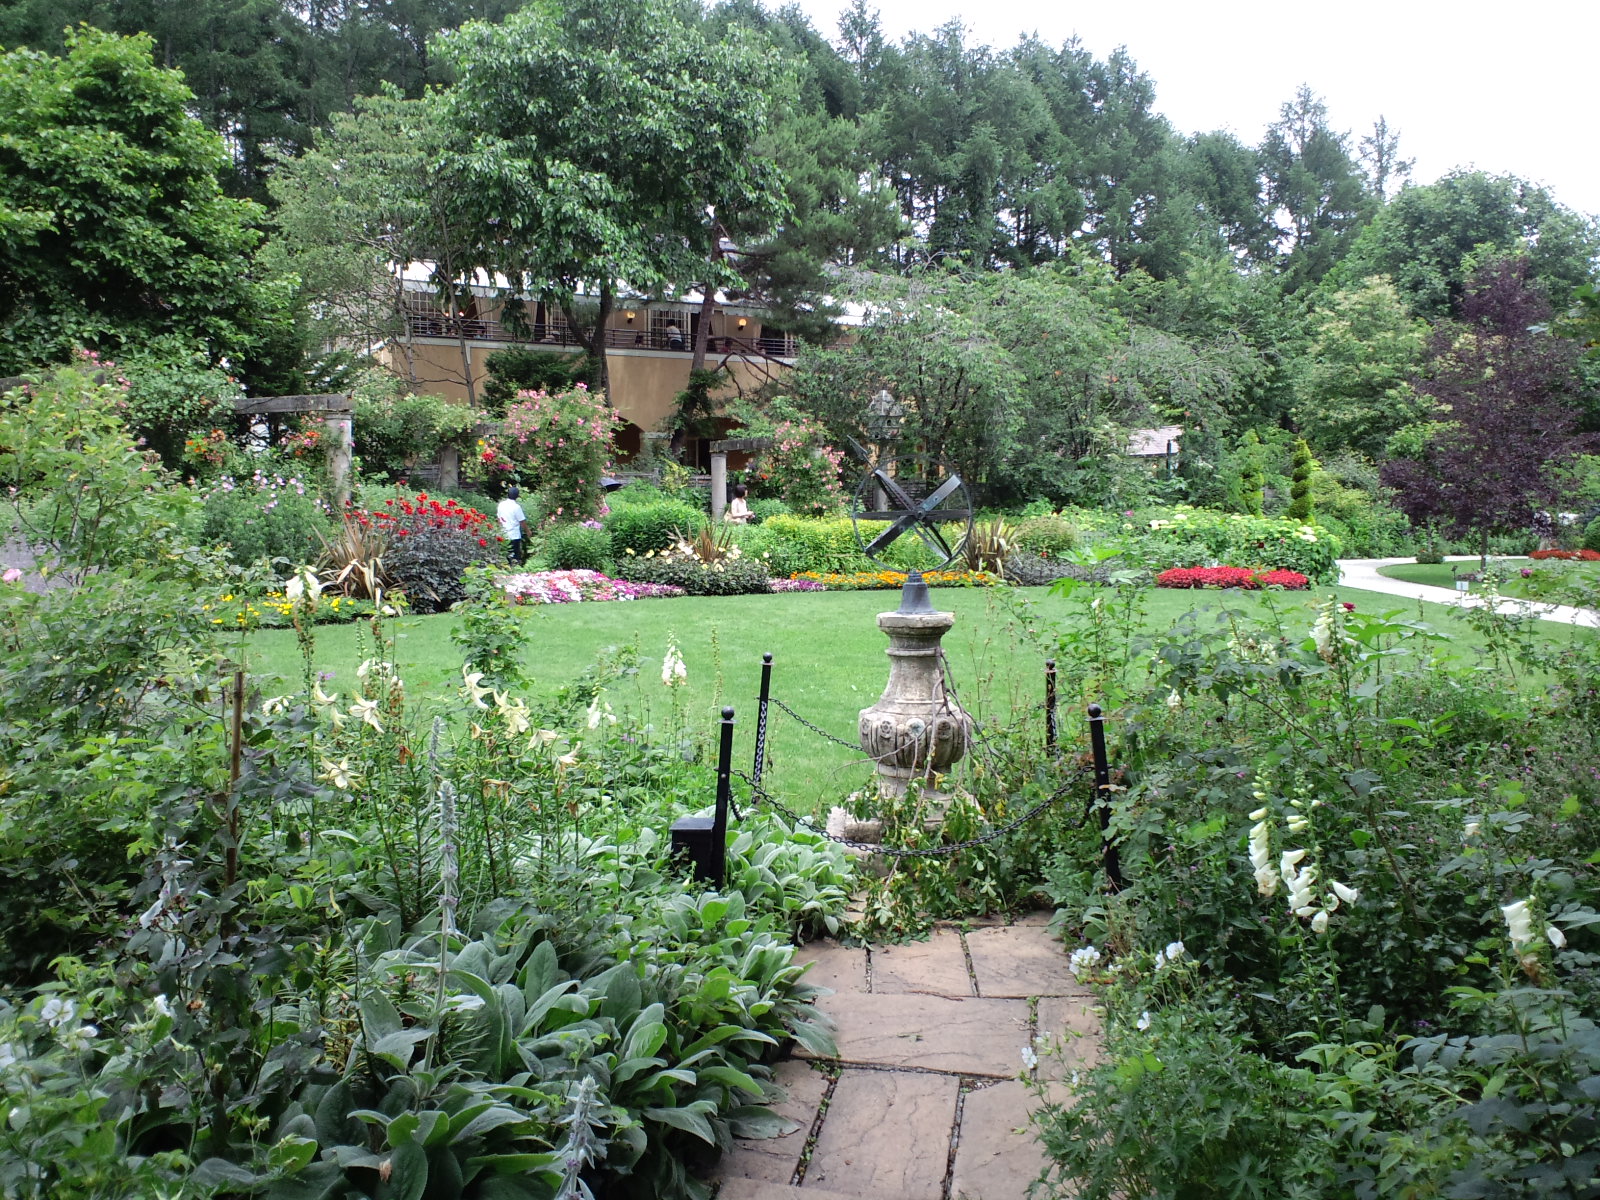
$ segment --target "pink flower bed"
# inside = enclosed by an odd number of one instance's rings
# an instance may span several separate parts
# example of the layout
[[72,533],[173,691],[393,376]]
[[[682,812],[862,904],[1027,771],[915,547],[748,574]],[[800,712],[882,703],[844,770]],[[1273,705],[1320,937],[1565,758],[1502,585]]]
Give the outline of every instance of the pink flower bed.
[[773,579],[770,583],[770,590],[774,593],[821,592],[826,590],[826,585],[813,580],[795,579]]
[[1289,590],[1303,590],[1310,584],[1306,575],[1283,569],[1259,572],[1250,569],[1228,566],[1213,567],[1172,568],[1157,576],[1156,586],[1168,588],[1238,588],[1250,590],[1276,586]]
[[674,597],[686,595],[683,589],[668,585],[617,581],[591,570],[568,570],[519,573],[502,576],[500,583],[509,598],[523,604],[625,601],[646,598]]

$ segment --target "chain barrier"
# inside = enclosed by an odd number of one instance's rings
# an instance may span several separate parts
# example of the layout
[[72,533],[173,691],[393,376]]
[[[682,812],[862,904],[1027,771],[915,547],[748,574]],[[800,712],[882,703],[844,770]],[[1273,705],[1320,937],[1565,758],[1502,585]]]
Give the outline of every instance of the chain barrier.
[[[729,773],[749,788],[749,805],[772,809],[794,825],[839,845],[901,859],[945,857],[997,841],[1059,803],[1091,768],[1081,762],[1069,770],[1072,778],[1019,816],[983,834],[958,842],[923,848],[897,847],[842,838],[793,811],[761,786],[761,781],[735,769]],[[1001,778],[996,749],[983,734],[980,724],[963,708],[943,649],[939,649],[941,713],[953,718],[958,710],[964,715],[970,743],[983,752],[992,776]],[[804,728],[828,742],[863,756],[863,761],[878,761],[859,745],[840,738],[798,714],[779,697],[767,695],[765,701],[777,707]],[[758,752],[764,757],[767,732],[764,707],[758,719]],[[1073,828],[1083,827],[1094,810],[1094,796],[1091,790],[1082,814],[1072,823]],[[914,738],[884,755],[889,758],[920,739]],[[1044,708],[1037,704],[1024,711]]]
[[[1064,784],[1025,812],[1004,824],[980,835],[958,842],[923,848],[897,847],[839,837],[798,814],[755,784],[743,773],[736,770],[731,774],[751,788],[750,801],[774,810],[791,823],[827,840],[854,849],[858,849],[896,858],[927,858],[944,857],[991,843],[1008,834],[1060,802],[1069,792],[1077,780]],[[1092,803],[1072,827],[1081,827],[1092,810]],[[1074,769],[1074,776],[1084,774],[1086,769],[1080,766]]]

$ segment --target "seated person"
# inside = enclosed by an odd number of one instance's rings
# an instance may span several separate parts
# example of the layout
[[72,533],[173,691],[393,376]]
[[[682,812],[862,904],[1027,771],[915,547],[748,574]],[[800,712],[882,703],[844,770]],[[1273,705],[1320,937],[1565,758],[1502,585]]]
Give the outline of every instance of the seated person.
[[733,495],[725,514],[725,520],[730,523],[746,524],[752,520],[752,514],[748,506],[746,499],[748,488],[742,483],[736,485],[733,490]]

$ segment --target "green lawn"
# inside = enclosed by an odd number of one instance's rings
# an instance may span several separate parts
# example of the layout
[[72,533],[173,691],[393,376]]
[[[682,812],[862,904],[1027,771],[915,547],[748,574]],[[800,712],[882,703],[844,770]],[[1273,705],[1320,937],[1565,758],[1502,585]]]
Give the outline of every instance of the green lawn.
[[[1478,570],[1476,561],[1437,564],[1404,563],[1380,568],[1378,574],[1401,581],[1452,590],[1455,586],[1454,570],[1464,573]],[[1511,568],[1502,590],[1503,594],[1528,598],[1528,592],[1519,573],[1520,568],[1542,569],[1534,560],[1523,558],[1495,559]],[[1592,578],[1600,579],[1600,563],[1576,561],[1566,561],[1552,564],[1587,574]],[[1477,590],[1479,585],[1473,584],[1473,590]]]
[[[534,606],[522,610],[532,632],[529,657],[535,695],[547,695],[587,667],[602,648],[637,641],[641,663],[639,675],[611,692],[611,703],[663,722],[673,711],[658,671],[669,636],[676,636],[688,669],[688,685],[679,698],[685,720],[709,733],[721,703],[736,707],[738,760],[749,766],[762,653],[774,653],[773,695],[835,736],[854,741],[858,711],[878,699],[886,678],[885,637],[876,629],[875,614],[896,607],[899,593],[881,591],[657,600],[616,603]],[[1050,623],[1067,612],[1068,602],[1037,587],[1012,593],[1033,602],[1030,617],[1021,621],[1002,596],[980,589],[936,589],[935,603],[958,616],[945,643],[964,705],[981,716],[1036,705],[1043,699],[1043,661],[1051,656]],[[773,780],[798,797],[840,796],[863,783],[870,773],[855,754],[829,744],[774,709],[772,720]],[[414,698],[459,688],[461,655],[449,636],[457,617],[447,614],[393,621],[398,668]],[[357,625],[318,627],[315,657],[317,669],[331,674],[328,690],[348,692],[362,653]],[[1261,594],[1160,590],[1150,593],[1149,625],[1163,629],[1192,608],[1227,604],[1258,611],[1265,602]],[[283,677],[289,691],[300,676],[300,658],[292,632],[273,629],[249,636],[245,650],[252,673]],[[1450,608],[1351,589],[1333,590],[1366,611],[1419,613],[1458,642],[1470,646],[1475,637]],[[1312,607],[1327,590],[1273,594],[1270,602],[1309,631]],[[1539,632],[1558,639],[1575,636],[1566,626],[1548,626]]]

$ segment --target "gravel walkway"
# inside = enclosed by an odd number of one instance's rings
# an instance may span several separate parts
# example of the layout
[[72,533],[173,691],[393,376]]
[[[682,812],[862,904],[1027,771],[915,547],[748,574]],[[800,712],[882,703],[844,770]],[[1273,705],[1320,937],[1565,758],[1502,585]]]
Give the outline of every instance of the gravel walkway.
[[[1458,593],[1434,586],[1403,582],[1378,574],[1380,568],[1414,562],[1414,558],[1339,560],[1341,585],[1398,596],[1466,607],[1478,607],[1485,603],[1483,596],[1470,593]],[[1501,597],[1500,610],[1545,620],[1600,628],[1600,614],[1593,610]],[[1477,556],[1449,556],[1448,562],[1476,563]]]

